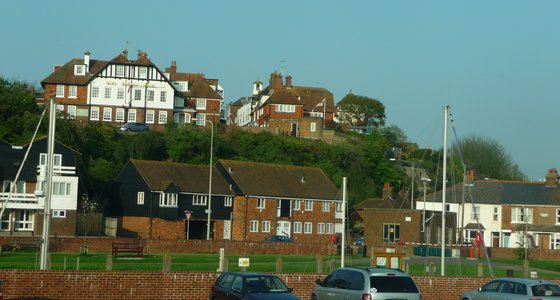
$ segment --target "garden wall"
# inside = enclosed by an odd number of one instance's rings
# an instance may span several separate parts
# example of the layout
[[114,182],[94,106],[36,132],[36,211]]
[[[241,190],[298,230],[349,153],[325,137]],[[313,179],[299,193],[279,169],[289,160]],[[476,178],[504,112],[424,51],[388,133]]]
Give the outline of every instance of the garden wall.
[[[211,286],[219,274],[212,272],[149,272],[127,271],[50,271],[28,270],[0,270],[0,277],[4,282],[4,299],[150,299],[170,299],[207,300]],[[414,278],[422,292],[424,300],[459,299],[461,293],[467,290],[475,289],[491,279],[486,277],[455,277],[419,276]],[[317,278],[321,278],[325,275],[302,273],[290,273],[288,274],[276,274],[293,289],[295,293],[303,299],[310,299],[310,294]]]

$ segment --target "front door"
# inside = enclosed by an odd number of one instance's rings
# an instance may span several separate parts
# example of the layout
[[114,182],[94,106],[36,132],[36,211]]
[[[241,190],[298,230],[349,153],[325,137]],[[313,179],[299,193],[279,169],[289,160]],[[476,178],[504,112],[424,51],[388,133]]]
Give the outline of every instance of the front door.
[[231,238],[231,220],[224,220],[223,237],[223,239],[228,240],[232,239]]
[[290,237],[291,235],[291,223],[288,221],[278,221],[277,224],[276,231],[276,235],[281,235]]

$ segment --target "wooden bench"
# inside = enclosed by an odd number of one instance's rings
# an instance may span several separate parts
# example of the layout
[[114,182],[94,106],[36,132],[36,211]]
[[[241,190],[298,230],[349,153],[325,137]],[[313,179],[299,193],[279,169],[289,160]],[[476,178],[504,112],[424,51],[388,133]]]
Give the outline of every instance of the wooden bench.
[[119,253],[134,253],[138,256],[142,256],[143,258],[143,245],[139,242],[113,242],[112,245],[112,255],[115,256]]
[[38,240],[16,240],[11,243],[13,247],[13,249],[22,250],[39,250],[41,247],[41,242]]

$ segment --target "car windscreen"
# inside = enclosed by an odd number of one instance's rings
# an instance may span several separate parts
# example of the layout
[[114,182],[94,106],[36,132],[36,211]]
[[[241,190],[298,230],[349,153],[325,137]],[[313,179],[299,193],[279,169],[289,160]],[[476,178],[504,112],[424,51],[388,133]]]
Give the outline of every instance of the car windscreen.
[[248,277],[245,279],[246,289],[247,293],[270,293],[287,292],[289,291],[287,287],[281,280],[276,277],[272,276],[256,276],[252,277]]
[[560,296],[560,286],[559,286],[555,284],[537,284],[531,286],[532,292],[534,296]]
[[378,292],[393,293],[418,293],[418,289],[411,277],[399,276],[370,276],[370,285],[372,289],[375,288]]

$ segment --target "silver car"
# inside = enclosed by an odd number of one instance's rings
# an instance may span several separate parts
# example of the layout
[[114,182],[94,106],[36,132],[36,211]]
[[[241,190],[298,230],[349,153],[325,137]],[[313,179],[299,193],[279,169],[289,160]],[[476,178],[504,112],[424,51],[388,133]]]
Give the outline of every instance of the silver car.
[[463,300],[477,300],[481,299],[488,300],[521,300],[534,299],[545,300],[560,299],[560,286],[555,283],[543,280],[518,278],[498,278],[487,283],[476,290],[463,293],[460,299]]
[[365,300],[388,299],[411,300],[417,300],[421,299],[420,291],[412,278],[408,274],[398,270],[375,268],[367,268],[345,267],[336,270],[331,273],[323,280],[317,280],[316,285],[312,292],[311,297],[312,300]]

